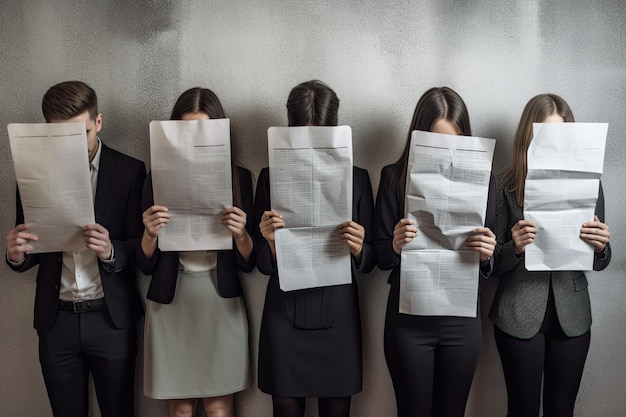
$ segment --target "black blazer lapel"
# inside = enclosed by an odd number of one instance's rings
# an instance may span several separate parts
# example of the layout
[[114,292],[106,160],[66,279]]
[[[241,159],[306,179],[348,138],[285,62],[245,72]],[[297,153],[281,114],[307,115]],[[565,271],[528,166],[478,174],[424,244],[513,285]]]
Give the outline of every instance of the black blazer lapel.
[[102,147],[98,175],[95,200],[94,205],[96,223],[102,224],[102,217],[104,213],[110,187],[115,169],[115,161],[112,153],[109,148],[105,146],[101,141],[100,143]]

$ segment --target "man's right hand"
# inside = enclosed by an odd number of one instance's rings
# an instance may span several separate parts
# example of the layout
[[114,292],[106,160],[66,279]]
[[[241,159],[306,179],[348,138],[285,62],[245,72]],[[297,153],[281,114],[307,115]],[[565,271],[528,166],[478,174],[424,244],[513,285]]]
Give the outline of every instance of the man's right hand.
[[10,231],[7,237],[7,256],[9,260],[17,264],[19,264],[23,262],[27,253],[33,251],[33,248],[30,242],[39,240],[37,236],[28,232],[28,225],[24,224],[20,224]]

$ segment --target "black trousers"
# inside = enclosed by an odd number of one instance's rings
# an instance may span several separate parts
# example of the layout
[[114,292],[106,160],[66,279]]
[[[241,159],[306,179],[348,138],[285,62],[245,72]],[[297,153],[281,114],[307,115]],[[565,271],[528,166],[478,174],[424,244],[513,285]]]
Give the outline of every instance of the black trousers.
[[116,329],[111,322],[108,311],[102,310],[79,313],[59,309],[52,329],[39,333],[39,356],[43,375],[54,417],[88,417],[88,375],[92,375],[102,417],[132,417],[134,413],[134,375],[135,361],[137,350],[135,325],[125,329]]
[[508,417],[539,417],[542,380],[543,374],[543,417],[572,417],[576,399],[590,343],[590,331],[578,337],[568,337],[563,331],[558,321],[552,289],[551,287],[543,324],[538,334],[529,339],[518,339],[495,327],[494,333],[503,368],[507,389]]
[[392,287],[388,301],[384,335],[384,347],[386,359],[393,383],[399,417],[463,417],[482,342],[482,333],[480,315],[476,318],[432,316],[417,316],[401,314],[398,307],[399,290]]

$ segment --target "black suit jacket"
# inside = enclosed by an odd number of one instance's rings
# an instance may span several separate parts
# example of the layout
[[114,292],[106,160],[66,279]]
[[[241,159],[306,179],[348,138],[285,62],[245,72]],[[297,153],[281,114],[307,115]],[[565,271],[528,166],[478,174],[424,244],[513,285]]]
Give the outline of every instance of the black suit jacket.
[[[171,303],[174,297],[179,269],[179,252],[162,252],[158,248],[149,260],[139,246],[137,252],[139,269],[146,274],[153,274],[146,298],[159,303],[166,304]],[[255,248],[246,263],[232,243],[235,249],[217,251],[217,266],[218,292],[220,296],[227,298],[236,297],[242,295],[242,289],[238,274],[238,269],[249,273],[254,267],[256,253]],[[242,207],[247,216],[246,228],[254,244],[254,224],[251,216],[253,208],[252,179],[249,171],[240,167],[235,167],[235,173],[239,178],[239,186],[241,195]],[[145,182],[142,205],[144,210],[153,205],[153,192],[150,174]]]
[[[286,292],[280,291],[284,311],[289,320],[293,321],[294,327],[302,329],[323,329],[331,327],[334,320],[335,309],[332,303],[346,302],[346,299],[334,295],[336,291],[345,291],[346,286],[329,286]],[[370,179],[367,171],[357,167],[353,167],[352,220],[363,226],[365,230],[365,236],[362,248],[361,261],[358,266],[352,260],[352,287],[356,290],[355,269],[364,274],[369,272],[375,267],[375,258],[373,244],[374,212],[372,191]],[[269,168],[263,168],[260,174],[257,185],[255,201],[254,218],[256,238],[259,248],[256,265],[260,273],[271,276],[268,291],[272,280],[278,279],[278,269],[267,240],[263,237],[258,226],[261,220],[263,212],[271,209]]]
[[[365,236],[362,248],[361,263],[356,269],[363,273],[369,273],[375,266],[375,259],[373,243],[375,238],[373,233],[374,225],[373,200],[371,184],[368,172],[361,168],[353,167],[353,195],[352,220],[363,226],[365,230]],[[268,243],[261,233],[259,227],[263,212],[271,209],[269,168],[262,168],[257,185],[254,215],[255,230],[259,251],[256,264],[259,271],[267,276],[277,274],[277,266]]]
[[[138,244],[143,231],[141,204],[141,192],[145,178],[145,167],[144,163],[107,147],[101,142],[102,148],[94,206],[95,212],[95,221],[107,229],[115,252],[115,265],[106,265],[99,261],[99,268],[108,311],[115,327],[121,329],[135,324],[142,313],[141,303],[136,286],[136,275],[134,269]],[[12,269],[22,272],[27,270],[35,265],[39,265],[35,298],[34,327],[40,332],[48,330],[54,322],[58,306],[62,264],[62,252],[27,255],[24,262],[16,267],[7,262]],[[16,201],[16,225],[24,223],[24,215],[18,190]]]
[[[377,265],[381,270],[392,270],[388,279],[389,284],[394,288],[400,288],[400,256],[395,253],[392,245],[394,228],[398,221],[405,217],[396,196],[396,184],[391,183],[394,170],[397,164],[392,164],[384,167],[381,172],[381,177],[376,202],[376,242],[375,242]],[[485,225],[495,232],[496,216],[496,182],[492,175],[490,179],[486,213]],[[480,272],[483,277],[487,277],[491,274],[493,257],[490,262],[481,263]]]

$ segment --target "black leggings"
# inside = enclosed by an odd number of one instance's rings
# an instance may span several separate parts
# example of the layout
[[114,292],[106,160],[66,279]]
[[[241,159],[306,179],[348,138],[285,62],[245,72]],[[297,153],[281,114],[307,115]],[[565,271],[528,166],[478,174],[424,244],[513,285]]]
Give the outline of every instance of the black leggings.
[[[277,397],[273,396],[273,413],[274,417],[304,417],[305,411],[305,398]],[[338,398],[318,398],[318,403],[319,417],[349,417],[351,397],[342,397]]]
[[509,335],[495,327],[495,339],[502,363],[507,389],[509,417],[537,417],[539,413],[541,395],[542,375],[543,373],[543,417],[572,417],[575,403],[590,343],[590,331],[578,337],[568,337],[563,332],[557,318],[552,292],[550,292],[545,318],[539,333],[530,339],[519,339]]
[[398,313],[398,290],[392,287],[389,298],[385,325],[384,346],[386,359],[392,380],[396,397],[398,417],[463,417],[482,342],[481,318],[412,316]]

